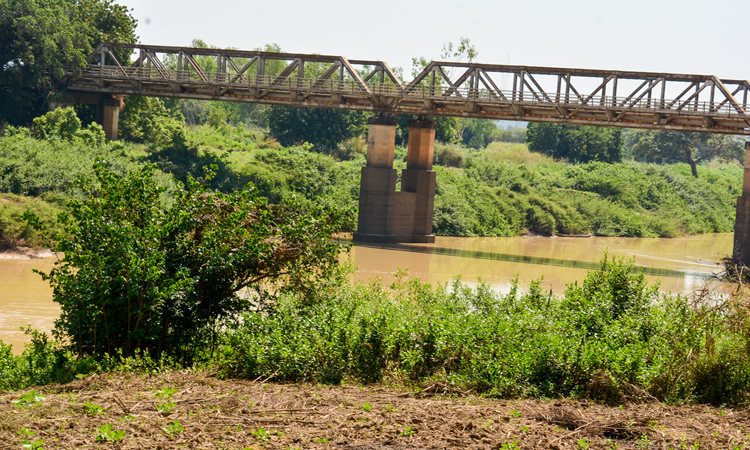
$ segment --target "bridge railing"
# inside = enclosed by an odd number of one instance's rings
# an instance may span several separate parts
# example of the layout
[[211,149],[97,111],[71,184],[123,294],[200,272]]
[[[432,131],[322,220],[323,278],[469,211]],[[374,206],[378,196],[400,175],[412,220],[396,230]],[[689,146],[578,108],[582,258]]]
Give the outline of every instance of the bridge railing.
[[[298,106],[339,108],[424,115],[447,115],[486,118],[700,131],[750,135],[750,116],[748,110],[750,83],[742,80],[722,80],[713,76],[456,63],[432,62],[408,84],[404,84],[383,61],[348,60],[339,56],[309,55],[250,51],[104,44],[89,57],[89,65],[79,71],[67,70],[69,90],[131,95],[148,95],[255,102]],[[137,59],[123,66],[107,46],[137,51]]]
[[[354,95],[364,93],[361,85],[352,80],[289,77],[279,80],[277,76],[239,76],[224,72],[204,72],[202,76],[194,71],[184,70],[160,71],[152,67],[125,67],[93,65],[87,66],[81,73],[81,77],[104,78],[110,81],[157,81],[209,86],[221,86],[237,88],[251,88],[284,91],[300,91],[316,94],[329,94]],[[372,95],[415,100],[430,100],[476,102],[506,104],[514,103],[536,105],[550,103],[545,98],[555,99],[555,103],[561,106],[573,108],[581,106],[579,99],[558,99],[560,92],[532,91],[521,92],[508,89],[494,90],[465,87],[446,88],[445,86],[415,86],[407,90],[395,85],[369,81],[366,85]],[[632,96],[594,95],[587,97],[587,108],[594,108],[627,110],[635,108],[645,111],[672,111],[668,106],[674,103],[676,99],[643,99],[633,102]],[[716,102],[702,100],[689,102],[682,109],[693,112],[727,116],[737,116],[742,115],[728,102],[720,105]]]

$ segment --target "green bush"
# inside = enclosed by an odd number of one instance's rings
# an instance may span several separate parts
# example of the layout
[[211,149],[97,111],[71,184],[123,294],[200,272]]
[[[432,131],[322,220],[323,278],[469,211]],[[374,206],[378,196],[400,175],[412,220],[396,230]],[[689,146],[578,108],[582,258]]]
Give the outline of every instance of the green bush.
[[104,143],[105,139],[105,134],[102,127],[96,123],[92,123],[84,128],[73,107],[58,108],[34,119],[33,136],[41,140],[54,139],[60,139],[66,141],[82,141],[89,145],[100,145]]
[[274,206],[259,198],[251,187],[233,194],[211,193],[194,180],[188,179],[188,187],[176,189],[174,204],[166,208],[160,201],[164,189],[154,179],[152,165],[121,177],[100,165],[95,168],[96,182],[81,181],[80,186],[86,196],[84,202],[72,202],[70,215],[62,215],[60,221],[65,230],[54,249],[65,254],[46,277],[54,289],[53,300],[61,305],[61,316],[55,325],[55,333],[80,355],[91,355],[99,359],[120,350],[126,358],[141,349],[157,356],[164,353],[188,360],[194,357],[200,342],[211,342],[221,319],[232,317],[248,306],[250,300],[238,297],[237,292],[248,287],[258,290],[261,299],[268,297],[264,283],[274,289],[289,289],[302,292],[315,288],[337,272],[337,261],[340,246],[329,238],[343,220],[336,211],[308,210],[293,201]]
[[[39,198],[28,198],[10,194],[0,194],[0,249],[24,246],[40,248],[47,244],[43,234],[28,224],[24,218],[28,214],[33,214],[44,224],[50,228],[54,227],[56,216],[62,211],[62,207],[55,203],[56,199],[50,195],[45,196],[49,201]],[[62,231],[56,227],[54,231],[58,232]]]

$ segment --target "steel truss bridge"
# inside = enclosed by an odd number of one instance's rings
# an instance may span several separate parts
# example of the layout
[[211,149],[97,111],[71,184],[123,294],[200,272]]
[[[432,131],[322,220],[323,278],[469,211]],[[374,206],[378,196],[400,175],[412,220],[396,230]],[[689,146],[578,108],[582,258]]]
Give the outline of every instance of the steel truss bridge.
[[[110,43],[100,45],[89,58],[84,69],[67,69],[62,81],[68,91],[101,94],[154,96],[366,111],[425,116],[453,116],[499,120],[510,120],[750,135],[750,116],[748,112],[749,81],[721,79],[711,75],[698,75],[557,68],[448,62],[432,62],[408,84],[404,84],[384,61],[350,60],[341,56],[140,45]],[[132,53],[134,60],[119,61],[115,53]]]

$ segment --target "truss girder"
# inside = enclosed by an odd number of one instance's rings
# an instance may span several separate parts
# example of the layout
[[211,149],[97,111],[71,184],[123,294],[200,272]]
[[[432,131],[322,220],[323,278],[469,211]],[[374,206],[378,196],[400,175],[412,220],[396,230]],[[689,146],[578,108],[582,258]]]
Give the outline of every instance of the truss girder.
[[[144,95],[370,111],[427,116],[449,116],[690,131],[750,135],[750,116],[747,111],[750,83],[745,80],[724,80],[708,75],[697,75],[576,69],[447,62],[432,62],[406,86],[383,61],[353,60],[340,56],[117,44],[102,44],[88,59],[88,65],[80,73],[66,72],[66,86],[68,90],[129,95]],[[131,48],[137,58],[129,65],[116,60],[112,48]]]

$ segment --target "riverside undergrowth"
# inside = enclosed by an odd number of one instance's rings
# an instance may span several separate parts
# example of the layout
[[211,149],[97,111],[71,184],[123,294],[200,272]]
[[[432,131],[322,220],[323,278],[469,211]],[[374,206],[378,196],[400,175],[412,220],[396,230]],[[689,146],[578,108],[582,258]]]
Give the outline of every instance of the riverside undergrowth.
[[402,278],[387,288],[378,283],[344,286],[336,295],[311,305],[294,296],[284,297],[272,313],[245,314],[238,325],[226,332],[222,360],[217,362],[225,375],[281,381],[337,383],[346,379],[362,383],[383,382],[425,383],[437,381],[482,394],[504,398],[582,396],[610,402],[621,402],[629,395],[658,398],[663,401],[735,404],[746,401],[750,392],[750,360],[748,350],[750,331],[746,300],[739,297],[717,302],[662,294],[647,283],[642,273],[634,270],[633,261],[614,260],[604,256],[599,270],[590,272],[582,283],[571,284],[560,298],[543,291],[537,282],[526,293],[520,293],[515,283],[508,294],[495,293],[486,286],[469,287],[459,282],[433,287],[414,279]]
[[[417,387],[436,382],[493,397],[514,398],[584,397],[612,403],[653,398],[670,403],[744,404],[750,397],[750,310],[747,296],[740,291],[728,299],[711,298],[707,293],[690,298],[659,293],[630,262],[604,256],[600,269],[590,272],[583,282],[571,284],[560,298],[544,291],[536,282],[523,294],[515,282],[509,293],[498,293],[483,284],[472,288],[458,281],[435,287],[402,274],[390,287],[378,282],[351,284],[344,282],[324,294],[284,295],[274,305],[227,322],[220,337],[220,351],[195,350],[201,356],[191,363],[209,367],[220,376],[283,382],[354,383],[392,383]],[[71,381],[78,374],[103,371],[146,372],[153,373],[180,366],[173,361],[153,361],[145,355],[126,357],[111,354],[102,360],[84,359],[59,349],[43,335],[37,334],[22,356],[13,356],[7,346],[0,346],[0,389],[21,389],[38,384]]]

